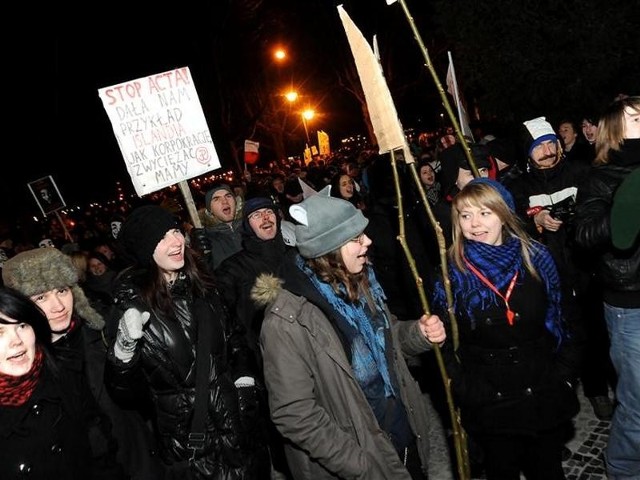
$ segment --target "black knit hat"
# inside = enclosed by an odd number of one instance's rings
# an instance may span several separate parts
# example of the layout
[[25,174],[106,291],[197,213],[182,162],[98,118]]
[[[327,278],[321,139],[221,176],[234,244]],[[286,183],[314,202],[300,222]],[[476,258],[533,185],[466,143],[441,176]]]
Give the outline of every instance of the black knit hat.
[[496,138],[487,143],[486,146],[490,154],[494,159],[499,160],[510,166],[516,164],[517,158],[516,146],[514,142],[506,138]]
[[159,206],[155,205],[146,205],[137,208],[132,211],[123,224],[118,236],[118,240],[125,253],[131,256],[137,262],[142,265],[146,266],[150,264],[152,259],[154,250],[168,231],[179,227],[176,219],[171,213]]
[[[471,170],[469,163],[464,150],[460,144],[457,143],[440,153],[439,158],[441,166],[440,180],[445,194],[450,193],[456,183],[458,177],[459,169]],[[489,151],[486,146],[478,144],[471,144],[470,149],[475,162],[476,168],[490,168]]]
[[250,234],[254,232],[253,231],[249,223],[248,217],[254,212],[261,209],[266,208],[273,210],[277,217],[278,212],[278,208],[274,203],[271,198],[265,197],[254,197],[246,200],[243,209],[243,228],[245,232]]

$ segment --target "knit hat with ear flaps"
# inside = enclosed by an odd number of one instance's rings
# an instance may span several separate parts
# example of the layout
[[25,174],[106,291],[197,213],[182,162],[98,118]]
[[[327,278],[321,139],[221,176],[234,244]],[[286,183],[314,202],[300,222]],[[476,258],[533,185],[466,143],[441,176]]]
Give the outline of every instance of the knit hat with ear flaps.
[[299,224],[295,226],[296,245],[301,255],[306,258],[317,258],[337,249],[362,233],[368,224],[368,219],[348,201],[328,196],[330,189],[326,186],[323,190],[297,204],[292,205],[289,209],[291,215]]
[[91,307],[82,289],[78,284],[78,273],[69,257],[56,248],[37,248],[19,253],[6,262],[2,271],[2,277],[5,285],[15,289],[27,296],[32,296],[63,287],[70,287],[74,298],[73,308],[76,314],[84,319],[89,327],[95,330],[103,330],[105,323],[102,316]]
[[132,211],[123,224],[118,236],[118,240],[126,255],[130,256],[142,266],[147,266],[151,264],[154,251],[160,241],[169,230],[179,228],[176,218],[169,212],[161,207],[156,205],[147,205],[136,208]]

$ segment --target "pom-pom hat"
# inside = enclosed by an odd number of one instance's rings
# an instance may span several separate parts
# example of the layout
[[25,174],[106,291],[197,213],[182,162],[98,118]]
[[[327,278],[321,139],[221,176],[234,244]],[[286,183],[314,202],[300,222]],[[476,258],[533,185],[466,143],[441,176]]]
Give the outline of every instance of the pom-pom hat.
[[339,248],[362,233],[368,224],[368,220],[360,210],[347,201],[329,196],[329,186],[299,203],[291,206],[289,210],[291,215],[298,223],[295,227],[296,245],[302,257],[307,258],[318,258]]
[[147,266],[151,264],[154,251],[158,244],[169,230],[178,228],[178,224],[176,219],[171,213],[159,206],[155,205],[144,205],[133,210],[122,225],[118,238],[119,242],[126,254],[131,256],[137,262],[143,266]]
[[78,284],[79,279],[77,270],[69,257],[56,248],[37,248],[19,253],[6,262],[2,271],[2,277],[5,285],[19,291],[28,297],[68,286],[71,290],[74,298],[74,310],[87,324],[91,328],[95,330],[103,330],[105,323],[102,316],[91,307],[82,289]]

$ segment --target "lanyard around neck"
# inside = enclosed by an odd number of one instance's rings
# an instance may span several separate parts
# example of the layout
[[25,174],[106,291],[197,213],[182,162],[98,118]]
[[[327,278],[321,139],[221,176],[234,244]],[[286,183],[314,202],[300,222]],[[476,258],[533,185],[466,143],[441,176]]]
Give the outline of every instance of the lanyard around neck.
[[509,300],[516,282],[519,273],[517,270],[511,280],[504,295],[472,264],[465,258],[464,261],[468,268],[489,288],[497,295],[504,300],[506,307],[506,315],[509,325],[513,326],[515,317],[515,313],[510,309]]

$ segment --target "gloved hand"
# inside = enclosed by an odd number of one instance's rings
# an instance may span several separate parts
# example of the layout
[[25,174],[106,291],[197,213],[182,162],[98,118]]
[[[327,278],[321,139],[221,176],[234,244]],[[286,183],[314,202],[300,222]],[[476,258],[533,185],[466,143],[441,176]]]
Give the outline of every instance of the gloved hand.
[[114,349],[114,356],[126,364],[133,358],[137,342],[143,336],[143,328],[150,318],[150,312],[141,312],[134,308],[128,308],[125,312],[119,322]]
[[240,416],[241,422],[246,432],[254,432],[258,426],[260,405],[260,393],[258,389],[255,385],[255,380],[250,377],[242,377],[234,382],[237,388]]
[[204,228],[193,228],[190,232],[190,244],[193,249],[201,252],[203,256],[208,257],[211,252],[211,243],[205,232]]

